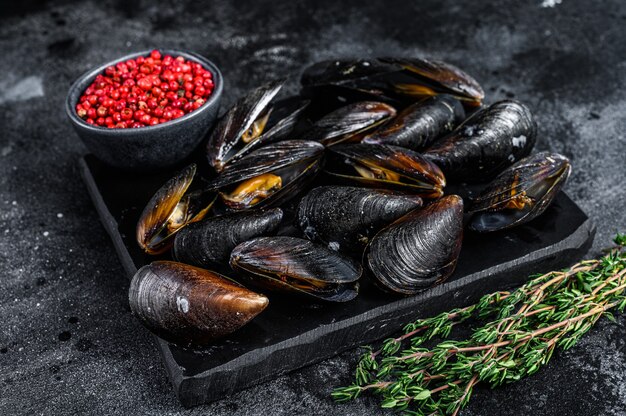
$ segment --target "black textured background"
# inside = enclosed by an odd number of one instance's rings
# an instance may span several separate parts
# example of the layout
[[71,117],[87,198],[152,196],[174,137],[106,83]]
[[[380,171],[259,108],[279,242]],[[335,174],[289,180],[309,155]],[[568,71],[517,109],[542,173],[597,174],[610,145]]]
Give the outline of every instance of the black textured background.
[[[538,149],[562,152],[573,160],[574,171],[566,190],[596,222],[599,230],[591,254],[598,254],[618,229],[626,230],[626,141],[626,3],[619,1],[551,0],[480,2],[431,1],[407,2],[302,2],[288,1],[210,2],[92,1],[51,3],[34,0],[0,3],[0,391],[0,414],[34,414],[285,415],[300,414],[367,415],[389,414],[378,409],[374,400],[365,398],[348,405],[335,405],[328,397],[332,387],[350,381],[356,350],[203,407],[184,411],[175,399],[150,334],[131,316],[127,304],[127,281],[78,174],[76,160],[85,150],[66,121],[62,105],[70,82],[85,70],[130,51],[154,47],[185,48],[203,54],[221,66],[226,82],[224,107],[247,90],[268,79],[297,73],[302,66],[323,58],[359,55],[431,55],[461,66],[483,83],[489,102],[513,96],[527,103],[536,113],[539,125]],[[574,349],[557,355],[547,367],[527,380],[496,390],[478,389],[463,415],[626,415],[626,318],[619,316],[617,325],[604,320]]]

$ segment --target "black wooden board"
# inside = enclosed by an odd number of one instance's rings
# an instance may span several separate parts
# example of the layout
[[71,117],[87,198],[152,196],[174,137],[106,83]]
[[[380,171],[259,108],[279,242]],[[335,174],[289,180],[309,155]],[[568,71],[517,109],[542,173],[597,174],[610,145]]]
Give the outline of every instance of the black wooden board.
[[[191,406],[218,399],[231,393],[276,377],[287,372],[325,359],[346,350],[386,337],[400,329],[404,323],[417,317],[424,317],[475,302],[483,294],[523,284],[529,274],[565,267],[579,259],[590,247],[595,231],[593,224],[574,202],[562,192],[543,216],[521,227],[505,232],[482,235],[466,233],[456,272],[445,283],[416,296],[403,298],[383,294],[364,281],[358,298],[345,304],[306,304],[300,299],[283,298],[270,295],[270,306],[251,322],[232,335],[209,347],[199,350],[175,346],[157,338],[167,371],[179,399],[184,406]],[[129,277],[140,267],[155,259],[142,253],[134,241],[135,225],[143,206],[162,183],[172,176],[172,172],[148,176],[112,171],[90,154],[80,159],[80,170],[96,208]]]

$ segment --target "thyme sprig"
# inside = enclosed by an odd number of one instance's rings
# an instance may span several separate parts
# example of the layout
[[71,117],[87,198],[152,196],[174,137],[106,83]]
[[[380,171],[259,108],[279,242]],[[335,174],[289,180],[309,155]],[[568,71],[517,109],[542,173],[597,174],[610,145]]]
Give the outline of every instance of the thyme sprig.
[[[477,304],[443,313],[431,318],[419,319],[406,325],[403,335],[385,340],[380,349],[375,351],[370,348],[362,355],[355,371],[355,381],[352,385],[335,389],[331,397],[340,402],[355,399],[364,392],[370,391],[382,396],[381,407],[401,410],[410,415],[456,415],[470,400],[474,386],[483,383],[493,387],[512,382],[533,374],[548,362],[556,349],[568,350],[603,316],[615,320],[610,310],[615,308],[622,313],[626,307],[626,254],[622,251],[626,245],[626,235],[618,235],[614,240],[618,246],[599,259],[583,261],[566,270],[556,271],[533,277],[528,283],[511,292],[497,292],[483,296]],[[471,319],[484,323],[471,331],[470,336],[460,340],[451,337],[453,328]]]

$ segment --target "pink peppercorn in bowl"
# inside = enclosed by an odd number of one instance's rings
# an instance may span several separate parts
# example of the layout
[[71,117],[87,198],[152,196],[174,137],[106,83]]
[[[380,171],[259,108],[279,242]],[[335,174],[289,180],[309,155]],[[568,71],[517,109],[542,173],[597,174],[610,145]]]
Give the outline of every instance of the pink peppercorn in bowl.
[[[131,54],[107,63],[86,73],[77,79],[70,88],[66,101],[66,112],[75,130],[90,152],[109,165],[126,170],[150,172],[174,165],[186,158],[196,149],[214,123],[218,112],[223,86],[223,79],[219,70],[211,61],[195,53],[176,50],[160,50],[160,52],[144,51]],[[106,77],[116,76],[115,68],[127,69],[125,63],[149,58],[153,56],[178,58],[184,70],[188,70],[190,65],[211,79],[205,89],[194,87],[186,91],[187,81],[182,80],[182,72],[177,74],[171,82],[178,83],[180,89],[176,91],[181,99],[177,101],[171,93],[168,98],[157,88],[162,98],[155,107],[151,94],[154,89],[141,85],[149,96],[142,95],[142,101],[118,99],[119,88],[114,91],[107,87],[106,96],[93,104],[85,104],[90,108],[82,108],[85,101],[94,102],[86,91],[94,93],[95,83],[107,81]],[[162,72],[158,73],[160,65],[153,65],[158,67],[152,75],[150,69],[140,68],[145,74],[139,76],[153,77],[155,84],[161,82],[167,83],[172,74]],[[193,94],[187,100],[184,94],[190,90]],[[119,121],[114,121],[110,115],[116,116]],[[197,64],[211,75],[205,74]],[[127,89],[122,90],[122,95],[126,94]],[[146,82],[138,80],[137,85]],[[138,68],[134,68],[133,73],[138,72]],[[120,78],[120,84],[125,85]]]

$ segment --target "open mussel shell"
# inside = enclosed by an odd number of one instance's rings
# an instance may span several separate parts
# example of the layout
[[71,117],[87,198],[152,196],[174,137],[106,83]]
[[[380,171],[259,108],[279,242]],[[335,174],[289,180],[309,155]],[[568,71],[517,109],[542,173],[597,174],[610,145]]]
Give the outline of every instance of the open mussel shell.
[[469,224],[470,229],[480,232],[488,232],[506,229],[526,223],[540,216],[554,200],[559,191],[565,183],[571,171],[571,166],[569,161],[566,157],[556,153],[541,152],[521,160],[501,173],[489,184],[473,202],[470,211],[474,213]]
[[400,95],[421,98],[442,94],[449,94],[471,106],[480,106],[484,96],[484,91],[478,82],[472,77],[457,67],[444,61],[424,58],[410,58],[384,57],[379,60],[385,63],[399,65],[410,78],[406,81],[401,78],[393,80],[392,84],[395,92]]
[[281,80],[269,82],[254,90],[237,101],[224,115],[219,121],[209,137],[206,148],[206,152],[210,165],[214,167],[219,173],[233,158],[237,158],[252,149],[255,145],[251,144],[263,137],[262,141],[267,143],[275,136],[284,135],[295,123],[297,116],[303,109],[303,105],[298,106],[288,113],[281,112],[279,117],[273,116],[274,109],[270,104],[285,82]]
[[276,206],[294,197],[313,180],[320,168],[321,161],[324,151],[324,146],[318,142],[298,140],[287,140],[267,145],[253,151],[237,161],[227,166],[218,177],[208,183],[207,189],[220,190],[221,199],[228,208],[235,210]]
[[305,69],[301,79],[302,86],[307,90],[337,88],[337,93],[344,94],[350,90],[382,100],[398,97],[407,98],[414,101],[423,98],[441,94],[449,94],[471,106],[479,106],[484,96],[484,92],[476,80],[458,68],[445,62],[423,58],[383,57],[385,58],[330,60],[316,63]]
[[406,194],[382,189],[374,189],[355,187],[331,186],[323,186],[312,189],[300,202],[297,215],[298,225],[307,238],[323,244],[333,250],[347,253],[360,255],[372,236],[382,228],[410,211],[422,206],[422,201],[419,196]]
[[424,156],[439,165],[449,180],[460,180],[466,182],[488,180],[508,166],[528,155],[534,146],[536,139],[537,126],[533,116],[528,107],[516,100],[504,100],[478,111],[447,136],[437,141],[424,152]]
[[167,250],[171,247],[173,235],[188,224],[201,220],[206,216],[216,198],[216,193],[202,189],[201,179],[196,172],[196,164],[191,164],[163,185],[153,196],[146,205],[139,219],[136,229],[136,239],[140,247],[149,254],[158,254]]
[[360,141],[363,135],[377,127],[396,114],[396,110],[391,106],[382,102],[368,101],[363,101],[344,106],[326,115],[314,123],[312,128],[302,134],[301,138],[305,140],[311,140],[318,141],[327,146],[333,145],[344,142]]
[[359,144],[345,144],[328,148],[328,158],[325,169],[326,173],[343,181],[371,187],[405,191],[427,198],[437,198],[443,195],[443,190],[447,181],[438,166],[411,150],[395,146]]
[[363,272],[361,266],[353,260],[327,248],[315,244],[308,240],[284,236],[276,237],[260,237],[240,244],[232,252],[230,260],[231,267],[248,282],[258,287],[273,291],[301,295],[318,300],[333,302],[344,302],[355,298],[359,292],[357,282]]
[[230,213],[206,219],[190,225],[178,233],[175,238],[173,248],[174,258],[178,261],[200,267],[216,269],[228,264],[231,252],[238,244],[258,236],[275,234],[284,214],[280,208],[266,210],[254,210]]
[[389,292],[408,295],[416,294],[448,278],[454,272],[461,247],[463,231],[463,203],[461,198],[455,195],[450,195],[434,201],[422,209],[412,211],[385,228],[375,235],[366,249],[365,261],[377,285]]
[[289,139],[299,121],[304,118],[304,114],[310,104],[310,100],[296,99],[286,99],[273,104],[262,133],[249,142],[237,147],[237,149],[229,159],[227,163],[231,164],[235,162],[252,151],[267,144]]
[[226,277],[213,272],[188,265],[169,261],[157,261],[138,270],[131,282],[129,293],[129,301],[132,312],[151,332],[170,342],[182,345],[203,345],[235,331],[250,321],[267,307],[269,300],[264,296],[247,289]]
[[399,146],[418,151],[422,150],[439,138],[450,132],[465,119],[465,110],[458,100],[448,95],[439,95],[414,103],[403,110],[395,117],[364,137],[361,143],[372,144],[382,144]]

